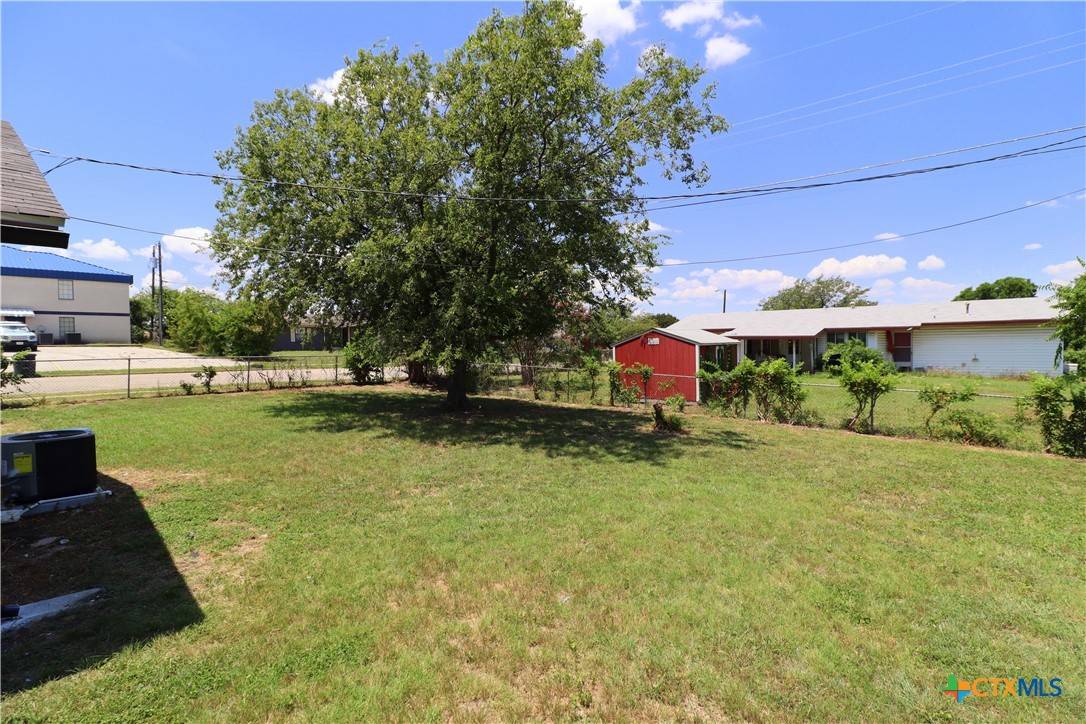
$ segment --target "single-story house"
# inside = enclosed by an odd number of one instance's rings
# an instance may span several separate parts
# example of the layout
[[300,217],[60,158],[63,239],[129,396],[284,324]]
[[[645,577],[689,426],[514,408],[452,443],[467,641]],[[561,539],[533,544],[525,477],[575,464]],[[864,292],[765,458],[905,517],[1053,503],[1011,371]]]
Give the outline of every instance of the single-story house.
[[129,287],[133,281],[133,276],[52,253],[15,248],[5,244],[0,251],[0,315],[4,320],[23,322],[33,331],[38,333],[40,344],[57,343],[77,340],[84,343],[129,343],[131,338],[129,298]]
[[5,120],[0,123],[2,127],[2,153],[0,157],[0,238],[5,243],[68,249],[69,234],[61,229],[68,217],[18,135],[10,123]]
[[275,351],[291,351],[337,349],[343,348],[350,341],[352,328],[339,325],[327,326],[312,320],[304,320],[287,329],[276,337],[271,347]]
[[[1053,362],[1060,342],[1051,339],[1057,312],[1046,298],[1032,298],[791,310],[696,314],[683,319],[665,329],[656,329],[613,344],[613,359],[625,366],[639,362],[658,368],[659,373],[679,379],[694,378],[702,358],[716,357],[725,368],[746,357],[759,361],[780,357],[809,371],[821,367],[821,357],[829,345],[856,337],[902,369],[925,370],[942,369],[985,376],[1038,372],[1051,375],[1059,371]],[[696,386],[691,384],[678,390],[690,399],[698,399]]]

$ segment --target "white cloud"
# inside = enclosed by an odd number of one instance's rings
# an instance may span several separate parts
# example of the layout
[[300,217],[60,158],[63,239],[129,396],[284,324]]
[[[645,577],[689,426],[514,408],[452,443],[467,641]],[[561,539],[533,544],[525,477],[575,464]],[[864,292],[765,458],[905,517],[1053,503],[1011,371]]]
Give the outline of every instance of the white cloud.
[[736,62],[751,52],[751,48],[735,37],[729,34],[723,36],[710,38],[706,43],[706,64],[711,69],[719,68]]
[[923,300],[933,299],[948,300],[954,296],[961,289],[960,285],[923,278],[919,279],[910,276],[901,280],[899,284],[901,289],[914,299]]
[[1039,203],[1031,200],[1027,200],[1025,206],[1039,206],[1045,208],[1056,208],[1060,206],[1058,200],[1051,200]]
[[829,276],[860,277],[875,276],[900,272],[906,270],[907,262],[903,257],[890,257],[884,254],[878,255],[860,255],[844,261],[840,261],[833,257],[824,260],[811,270],[807,276],[812,279],[820,275]]
[[929,255],[917,264],[918,268],[924,270],[936,270],[944,268],[946,265],[945,261],[934,255]]
[[224,266],[217,264],[196,264],[193,269],[199,274],[210,277],[215,277],[224,271]]
[[698,2],[694,1],[680,4],[662,12],[660,16],[665,25],[674,30],[680,30],[687,25],[702,23],[723,18],[723,2]]
[[[186,288],[182,286],[187,284],[187,278],[182,272],[172,269],[163,269],[164,286],[176,289]],[[139,288],[143,289],[151,287],[152,273],[147,273],[140,282]]]
[[206,258],[209,246],[206,240],[210,235],[211,231],[202,227],[177,228],[171,235],[162,236],[162,241],[164,249],[164,259],[172,258],[168,254],[176,254],[181,257],[189,259],[197,259]]
[[333,101],[344,76],[346,69],[342,68],[333,73],[333,75],[327,78],[319,78],[313,83],[308,86],[308,90],[314,98],[330,105]]
[[90,259],[117,261],[127,261],[130,257],[128,250],[122,247],[113,240],[108,238],[103,238],[99,243],[89,239],[69,244],[69,250],[80,256]]
[[665,258],[662,263],[665,265],[684,265],[688,263],[686,260],[681,259]]
[[796,278],[788,275],[779,270],[765,269],[731,269],[727,268],[715,269],[707,268],[690,274],[690,278],[680,277],[674,279],[668,287],[659,290],[658,296],[675,300],[720,298],[725,289],[731,291],[743,288],[750,288],[762,293],[776,292],[795,283]]
[[878,234],[873,237],[873,240],[880,241],[888,241],[901,239],[899,234],[888,232],[884,232]]
[[[157,245],[153,244],[145,247],[138,248],[132,251],[132,256],[138,258],[143,258],[145,257],[149,259],[155,252]],[[164,261],[172,258],[172,254],[165,250],[164,249],[163,254]]]
[[895,282],[892,280],[883,278],[877,280],[871,284],[871,290],[876,293],[883,294],[893,294],[896,286]]
[[652,221],[649,221],[649,231],[656,233],[660,233],[674,231],[670,228]]
[[1042,245],[1038,243],[1031,243],[1024,246],[1023,249],[1030,251],[1041,249]]
[[737,12],[733,12],[722,18],[722,24],[729,30],[736,30],[752,26],[761,25],[760,17],[756,15],[748,18],[741,15]]
[[620,0],[573,0],[573,4],[583,15],[582,31],[590,38],[596,38],[608,45],[612,44],[622,37],[635,31],[638,27],[637,16],[641,4],[640,0],[634,0],[623,6]]
[[1062,263],[1044,266],[1043,271],[1051,276],[1064,278],[1075,277],[1082,268],[1077,260],[1073,259]]

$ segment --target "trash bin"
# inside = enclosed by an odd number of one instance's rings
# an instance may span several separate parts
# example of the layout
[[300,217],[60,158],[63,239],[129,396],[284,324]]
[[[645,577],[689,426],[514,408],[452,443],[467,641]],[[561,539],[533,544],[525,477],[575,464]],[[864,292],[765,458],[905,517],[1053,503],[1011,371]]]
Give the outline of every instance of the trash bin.
[[66,344],[81,344],[81,333],[74,332],[70,332],[65,334],[65,340]]
[[13,371],[24,378],[29,378],[36,377],[36,354],[27,352],[22,360],[17,358],[13,360]]

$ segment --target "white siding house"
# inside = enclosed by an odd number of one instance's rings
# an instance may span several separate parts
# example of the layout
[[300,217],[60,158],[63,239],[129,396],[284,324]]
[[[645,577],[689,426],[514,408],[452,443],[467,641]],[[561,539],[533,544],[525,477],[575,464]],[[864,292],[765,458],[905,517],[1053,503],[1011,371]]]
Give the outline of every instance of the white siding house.
[[1017,299],[775,311],[703,314],[689,316],[668,328],[680,333],[686,330],[704,330],[741,340],[740,355],[758,359],[777,355],[810,369],[818,364],[831,339],[841,340],[855,335],[901,369],[928,370],[943,369],[986,376],[1032,372],[1051,374],[1060,372],[1054,363],[1059,342],[1051,339],[1056,312],[1046,298]]

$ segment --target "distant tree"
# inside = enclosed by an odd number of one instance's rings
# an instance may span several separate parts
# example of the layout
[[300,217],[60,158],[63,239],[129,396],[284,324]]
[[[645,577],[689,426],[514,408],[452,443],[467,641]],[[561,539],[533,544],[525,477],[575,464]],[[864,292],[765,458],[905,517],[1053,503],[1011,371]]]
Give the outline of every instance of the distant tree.
[[[1061,357],[1069,361],[1079,361],[1086,349],[1086,262],[1081,258],[1076,259],[1082,268],[1077,277],[1067,285],[1049,285],[1045,288],[1054,292],[1054,306],[1060,311],[1055,320],[1057,325],[1051,339],[1059,339],[1061,344],[1057,352],[1056,363],[1060,361]],[[1069,353],[1074,353],[1073,360],[1069,358]]]
[[1039,287],[1028,279],[1019,277],[1005,277],[991,282],[980,283],[976,288],[968,287],[960,292],[952,301],[963,301],[1035,297]]
[[866,295],[871,288],[863,288],[838,276],[827,277],[820,275],[813,279],[799,279],[791,286],[761,301],[760,310],[780,310],[859,306],[873,306],[878,303],[867,299]]
[[607,344],[640,334],[654,328],[664,328],[678,321],[678,317],[667,313],[642,313],[627,317],[619,315],[612,316],[608,321],[609,332]]
[[[153,293],[150,289],[145,289],[130,298],[130,324],[132,328],[132,342],[141,342],[157,335],[157,326],[158,305],[157,290]],[[167,339],[170,335],[171,318],[180,293],[177,289],[165,288],[163,292],[164,328]]]

